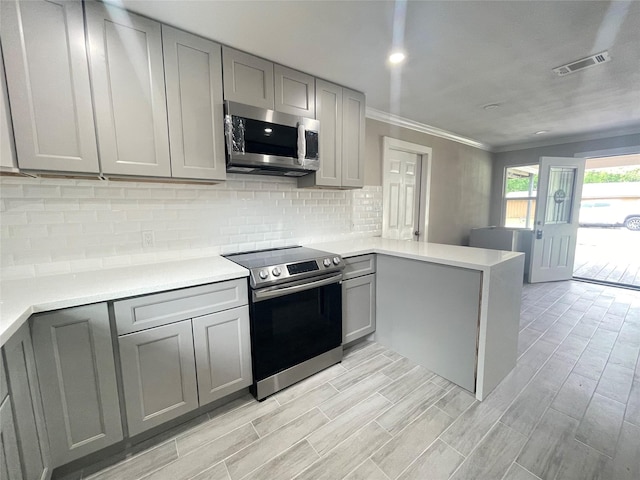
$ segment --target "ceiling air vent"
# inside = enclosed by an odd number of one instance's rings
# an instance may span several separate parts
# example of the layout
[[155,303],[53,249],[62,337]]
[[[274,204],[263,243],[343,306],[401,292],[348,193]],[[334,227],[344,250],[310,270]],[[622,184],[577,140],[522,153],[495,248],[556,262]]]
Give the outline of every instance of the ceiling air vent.
[[560,76],[563,76],[603,63],[610,61],[609,52],[605,51],[600,53],[574,61],[568,64],[557,67],[552,70]]

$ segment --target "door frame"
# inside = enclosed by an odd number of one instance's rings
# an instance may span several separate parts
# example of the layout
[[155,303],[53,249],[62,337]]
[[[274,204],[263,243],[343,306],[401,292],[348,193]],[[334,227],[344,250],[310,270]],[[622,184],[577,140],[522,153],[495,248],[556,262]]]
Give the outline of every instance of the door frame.
[[430,191],[431,168],[432,162],[432,148],[424,145],[417,144],[386,136],[383,136],[383,155],[382,174],[383,196],[383,228],[382,235],[384,238],[384,206],[388,204],[388,192],[384,189],[386,170],[387,172],[391,160],[390,155],[390,150],[398,150],[419,155],[421,167],[420,182],[420,195],[418,208],[419,214],[419,221],[418,230],[421,232],[416,241],[428,242],[428,238]]

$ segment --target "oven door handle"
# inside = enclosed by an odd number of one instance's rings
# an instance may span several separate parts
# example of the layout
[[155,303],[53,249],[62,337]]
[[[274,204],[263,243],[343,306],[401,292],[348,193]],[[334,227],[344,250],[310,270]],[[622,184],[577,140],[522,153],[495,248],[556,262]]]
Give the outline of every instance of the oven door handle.
[[254,290],[252,295],[253,299],[253,302],[258,302],[300,292],[339,282],[342,280],[342,273],[341,273],[318,280],[287,287],[270,287],[258,290]]

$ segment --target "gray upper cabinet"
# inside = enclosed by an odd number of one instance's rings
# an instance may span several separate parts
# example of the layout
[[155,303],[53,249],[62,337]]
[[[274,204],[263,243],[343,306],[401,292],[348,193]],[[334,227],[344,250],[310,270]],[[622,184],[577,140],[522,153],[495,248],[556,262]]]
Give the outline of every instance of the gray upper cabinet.
[[315,77],[277,64],[274,66],[275,84],[275,110],[284,113],[311,118],[315,118],[316,114],[315,97]]
[[8,393],[7,375],[5,371],[4,365],[4,361],[3,356],[0,350],[0,403],[5,399]]
[[198,407],[198,398],[195,367],[193,356],[193,342],[191,320],[183,321],[130,334],[119,337],[120,353],[122,368],[122,376],[129,434],[133,436],[192,410]]
[[365,97],[362,93],[346,89],[343,89],[343,124],[342,147],[342,186],[349,188],[359,188],[364,186],[364,163],[365,159],[364,155],[365,141]]
[[224,89],[224,99],[232,101],[273,110],[275,106],[274,97],[274,64],[268,61],[228,47],[223,47],[223,67]]
[[0,402],[0,479],[5,480],[23,480],[19,454],[15,427],[13,419],[13,415],[10,398],[8,397],[2,402]]
[[103,174],[167,177],[171,175],[161,33],[161,27],[159,23],[102,3],[91,1],[85,3],[91,75],[94,95],[96,126]]
[[360,188],[364,186],[365,95],[316,78],[316,116],[320,123],[320,170],[298,179],[298,187],[317,187]]
[[250,385],[252,381],[248,306],[236,308],[192,319],[200,405],[204,405]]
[[4,347],[14,413],[16,430],[23,475],[24,480],[43,480],[50,477],[50,463],[48,442],[42,407],[42,403],[29,327],[26,323],[7,342]]
[[98,173],[99,169],[86,50],[81,1],[1,1],[1,36],[19,167],[23,169],[69,172]]
[[162,34],[170,144],[172,177],[195,179],[224,180],[226,176],[223,117],[222,71],[221,48],[218,44],[182,31],[163,25]]
[[115,371],[115,367],[107,307],[106,303],[102,303],[35,315],[33,319],[32,336],[42,397],[53,468],[64,464],[117,442],[123,438]]
[[[2,53],[2,49],[0,49],[0,171],[6,171],[16,173],[18,169],[17,161],[15,151],[14,137],[9,107],[8,95],[6,85],[6,80],[4,64]],[[4,4],[0,3],[0,13],[2,10]]]
[[337,187],[342,187],[342,136],[343,124],[342,109],[343,87],[318,79],[316,79],[316,117],[320,123],[319,139],[320,167],[318,171],[299,178],[298,185],[302,187],[314,186]]

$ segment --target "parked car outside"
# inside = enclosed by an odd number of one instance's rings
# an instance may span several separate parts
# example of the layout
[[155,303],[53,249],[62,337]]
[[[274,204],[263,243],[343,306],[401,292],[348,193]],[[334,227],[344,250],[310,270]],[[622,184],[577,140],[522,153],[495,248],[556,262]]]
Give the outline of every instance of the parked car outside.
[[589,200],[582,201],[579,213],[579,222],[580,226],[623,226],[630,230],[636,231],[640,231],[640,202],[613,200]]

